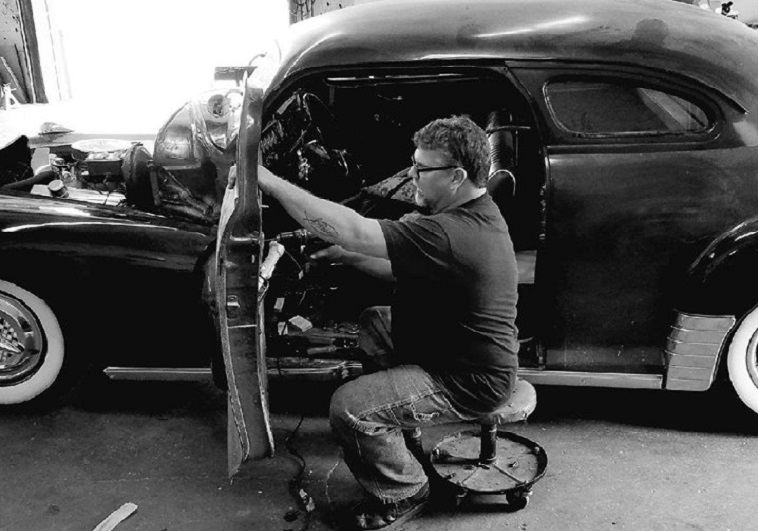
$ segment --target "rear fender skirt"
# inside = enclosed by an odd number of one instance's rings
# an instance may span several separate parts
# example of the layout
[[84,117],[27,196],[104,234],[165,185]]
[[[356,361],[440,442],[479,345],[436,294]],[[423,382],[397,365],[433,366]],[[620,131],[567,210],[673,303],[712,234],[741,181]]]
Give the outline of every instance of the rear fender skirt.
[[729,334],[736,322],[735,316],[714,316],[679,313],[675,322],[671,328],[666,347],[665,389],[674,390],[705,391],[710,387],[714,380],[719,359]]

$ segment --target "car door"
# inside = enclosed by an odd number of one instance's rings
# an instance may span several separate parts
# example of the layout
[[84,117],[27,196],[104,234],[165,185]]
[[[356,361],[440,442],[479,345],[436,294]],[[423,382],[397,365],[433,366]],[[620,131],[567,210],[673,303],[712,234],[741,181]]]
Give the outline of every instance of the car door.
[[261,205],[257,182],[263,91],[248,77],[245,81],[245,91],[242,105],[235,167],[230,174],[229,184],[224,197],[218,231],[216,267],[216,299],[223,356],[228,385],[228,461],[230,477],[245,471],[245,467],[255,459],[273,455],[274,447],[268,409],[264,335],[262,324],[262,297],[258,296],[260,267],[262,258],[263,238],[261,223]]
[[740,220],[749,207],[740,191],[746,184],[746,174],[738,168],[738,158],[731,156],[726,135],[722,135],[724,107],[707,88],[660,73],[612,67],[543,65],[533,68],[523,64],[512,69],[535,100],[542,120],[542,134],[548,156],[549,172],[546,193],[546,233],[536,278],[543,295],[544,312],[540,326],[547,368],[592,372],[661,374],[666,338],[674,318],[677,289],[688,267],[714,236]]

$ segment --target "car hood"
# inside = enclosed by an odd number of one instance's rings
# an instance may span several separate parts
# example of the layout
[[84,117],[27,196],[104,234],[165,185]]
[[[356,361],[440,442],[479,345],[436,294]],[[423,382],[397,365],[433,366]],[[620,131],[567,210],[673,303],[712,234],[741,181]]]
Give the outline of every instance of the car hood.
[[20,226],[37,225],[48,225],[54,223],[74,223],[78,221],[85,224],[92,223],[114,223],[145,226],[161,229],[197,232],[207,235],[214,235],[216,228],[193,224],[139,211],[129,207],[112,207],[75,201],[36,196],[21,192],[1,192],[0,197],[0,232],[16,232]]

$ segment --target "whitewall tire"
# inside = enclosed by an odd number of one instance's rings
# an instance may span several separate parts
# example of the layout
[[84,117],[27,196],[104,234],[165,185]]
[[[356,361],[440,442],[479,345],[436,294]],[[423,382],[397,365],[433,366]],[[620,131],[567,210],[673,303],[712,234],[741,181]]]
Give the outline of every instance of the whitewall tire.
[[12,283],[0,280],[0,404],[6,405],[27,402],[40,396],[54,384],[60,375],[64,360],[65,350],[63,335],[57,319],[50,307],[40,298],[28,291]]
[[732,385],[739,397],[746,406],[758,413],[758,307],[749,313],[739,325],[731,341],[727,359],[728,374]]

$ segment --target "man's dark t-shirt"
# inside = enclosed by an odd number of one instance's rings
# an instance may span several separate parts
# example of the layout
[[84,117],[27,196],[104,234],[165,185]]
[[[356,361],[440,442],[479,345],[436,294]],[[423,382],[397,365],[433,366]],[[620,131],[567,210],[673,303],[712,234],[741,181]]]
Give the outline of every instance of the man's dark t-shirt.
[[392,305],[392,334],[394,351],[400,362],[420,365],[446,389],[453,405],[465,411],[485,414],[506,402],[515,379],[518,347],[516,323],[517,268],[514,250],[505,221],[489,195],[484,195],[451,210],[406,221],[380,221],[396,282],[395,298]]

